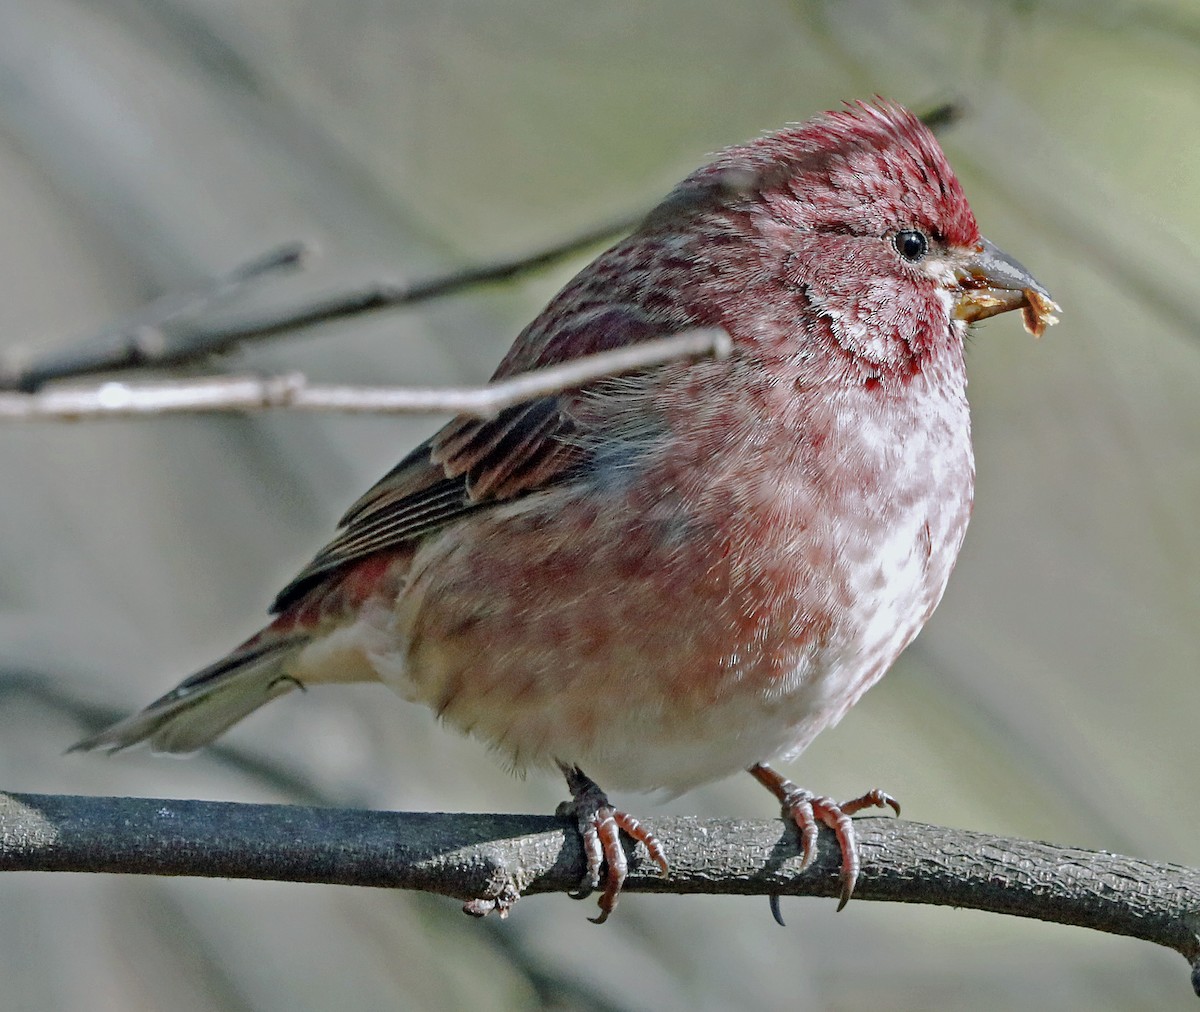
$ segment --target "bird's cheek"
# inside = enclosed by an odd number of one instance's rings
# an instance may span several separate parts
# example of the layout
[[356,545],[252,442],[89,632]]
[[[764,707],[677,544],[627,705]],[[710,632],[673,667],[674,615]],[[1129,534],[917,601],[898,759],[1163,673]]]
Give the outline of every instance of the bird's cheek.
[[902,364],[925,355],[949,332],[948,310],[932,291],[925,292],[899,279],[881,279],[858,290],[833,290],[822,294],[810,288],[808,298],[821,314],[829,319],[835,340],[846,351],[870,363],[885,366]]

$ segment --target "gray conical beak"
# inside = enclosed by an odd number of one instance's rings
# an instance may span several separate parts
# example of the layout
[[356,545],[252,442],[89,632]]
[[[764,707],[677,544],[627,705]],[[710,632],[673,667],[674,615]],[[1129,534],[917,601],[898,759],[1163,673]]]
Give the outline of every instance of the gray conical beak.
[[1009,256],[988,240],[982,239],[976,251],[954,271],[959,283],[959,295],[955,310],[955,317],[971,323],[1012,310],[1021,309],[1026,330],[1039,337],[1047,327],[1057,322],[1058,307],[1047,291],[1020,262]]

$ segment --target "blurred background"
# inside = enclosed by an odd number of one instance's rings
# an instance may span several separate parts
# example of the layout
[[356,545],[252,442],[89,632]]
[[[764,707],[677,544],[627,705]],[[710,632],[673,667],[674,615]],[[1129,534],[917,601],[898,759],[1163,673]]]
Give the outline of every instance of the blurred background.
[[[650,205],[713,150],[850,99],[881,93],[921,110],[953,98],[967,113],[942,139],[987,236],[1027,264],[1064,307],[1063,322],[1036,343],[1008,316],[981,325],[968,353],[979,473],[974,523],[942,609],[890,676],[787,771],[802,784],[841,797],[878,785],[900,797],[909,818],[1198,864],[1195,791],[1200,703],[1200,309],[1200,12],[1191,0],[1095,5],[1074,0],[1009,2],[538,3],[531,0],[0,0],[0,347],[32,353],[90,333],[154,297],[198,283],[287,238],[315,239],[325,252],[313,271],[261,291],[261,306],[378,277],[414,277],[535,249]],[[1185,962],[1140,941],[950,909],[785,899],[786,931],[773,925],[763,899],[629,896],[606,928],[586,922],[593,909],[556,895],[522,901],[507,922],[467,920],[450,899],[318,886],[9,873],[0,880],[0,1004],[5,1010],[248,1009],[954,1009],[1193,1009]],[[0,433],[0,788],[15,790],[364,805],[417,810],[551,812],[564,793],[557,778],[510,779],[478,745],[439,728],[432,714],[369,686],[292,695],[245,722],[217,749],[188,760],[61,754],[97,711],[138,707],[254,630],[273,594],[329,535],[341,510],[440,421],[275,416],[9,426]],[[319,380],[435,384],[484,380],[515,334],[587,256],[528,280],[252,348],[219,367],[302,370]],[[774,803],[744,776],[663,805],[622,796],[634,812],[773,817]]]

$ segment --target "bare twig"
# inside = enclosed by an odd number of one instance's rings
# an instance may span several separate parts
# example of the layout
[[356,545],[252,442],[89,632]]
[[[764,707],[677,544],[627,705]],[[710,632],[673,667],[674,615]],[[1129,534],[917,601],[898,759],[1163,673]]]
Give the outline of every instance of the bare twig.
[[312,245],[293,240],[259,255],[228,272],[194,289],[168,293],[144,306],[129,316],[110,325],[100,333],[52,351],[24,366],[0,360],[0,390],[33,391],[52,379],[95,374],[105,371],[172,364],[173,346],[165,328],[184,317],[207,311],[238,296],[248,287],[271,276],[302,269],[314,253]]
[[[585,862],[578,836],[567,822],[551,817],[374,812],[293,806],[124,798],[0,794],[0,870],[100,872],[265,879],[422,890],[463,899],[470,912],[505,911],[522,895],[575,890]],[[1200,870],[1083,850],[882,818],[856,819],[862,867],[855,899],[947,905],[1011,914],[1135,937],[1175,949],[1193,965],[1194,984],[1200,984]],[[664,818],[646,821],[670,855],[671,875],[664,880],[641,848],[633,853],[626,892],[837,896],[839,850],[830,833],[822,830],[815,864],[801,873],[796,835],[777,822]]]
[[[316,297],[298,305],[231,320],[194,319],[199,314],[241,292],[247,284],[280,270],[301,267],[312,247],[295,241],[259,256],[196,291],[180,294],[169,294],[99,334],[48,353],[25,364],[0,360],[0,390],[34,392],[50,381],[132,369],[176,367],[197,362],[253,341],[271,338],[364,313],[401,307],[452,294],[482,284],[508,280],[544,267],[633,228],[643,215],[639,213],[607,223],[531,254],[456,271],[427,280],[408,283],[376,279],[359,287]],[[935,131],[953,124],[963,115],[960,103],[948,102],[929,109],[922,118]]]
[[304,376],[296,373],[272,377],[224,376],[142,383],[112,381],[93,387],[57,388],[31,393],[0,393],[0,420],[71,420],[136,417],[183,413],[246,412],[277,408],[321,412],[388,414],[443,413],[488,418],[509,406],[582,386],[600,378],[617,375],[679,359],[727,355],[732,342],[722,329],[697,329],[531,371],[480,387],[454,388],[374,388],[308,384]]
[[34,391],[50,381],[129,369],[178,367],[224,353],[246,343],[274,337],[359,314],[411,305],[486,283],[508,280],[548,265],[631,228],[637,218],[627,218],[600,226],[534,253],[410,283],[376,280],[357,288],[319,296],[301,304],[232,320],[189,319],[240,292],[247,283],[279,270],[301,266],[311,246],[295,241],[259,256],[199,290],[181,296],[167,295],[97,335],[51,352],[24,365],[0,363],[0,390]]

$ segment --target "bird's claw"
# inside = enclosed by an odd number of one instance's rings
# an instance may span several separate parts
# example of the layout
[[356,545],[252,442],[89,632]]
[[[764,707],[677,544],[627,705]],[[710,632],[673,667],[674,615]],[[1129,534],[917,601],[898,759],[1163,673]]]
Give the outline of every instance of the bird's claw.
[[815,858],[819,824],[834,830],[842,857],[840,876],[841,886],[838,910],[843,909],[853,894],[860,869],[860,861],[852,815],[868,807],[891,807],[899,816],[900,806],[892,797],[876,789],[850,801],[840,804],[831,798],[815,794],[791,784],[790,789],[782,804],[784,818],[794,822],[801,834],[801,870],[807,869]]
[[[574,898],[583,899],[600,886],[603,878],[603,890],[598,902],[601,913],[590,921],[603,924],[616,907],[621,889],[628,875],[628,862],[620,837],[621,832],[644,845],[650,857],[658,865],[664,878],[669,870],[662,846],[652,832],[632,816],[613,808],[602,789],[576,767],[564,766],[563,770],[573,797],[572,801],[559,807],[559,814],[574,818],[582,841],[586,864],[585,874],[578,889],[570,895]],[[602,865],[607,865],[607,874],[602,876]]]
[[896,815],[900,815],[900,804],[891,796],[876,788],[850,801],[839,803],[831,798],[813,794],[793,785],[794,801],[784,800],[784,819],[791,818],[800,831],[800,869],[808,868],[816,854],[817,826],[818,822],[834,831],[841,854],[841,891],[838,903],[839,911],[848,903],[858,882],[858,841],[854,834],[854,823],[850,816],[867,808],[892,808]]
[[[860,862],[852,815],[864,809],[890,807],[899,817],[900,805],[893,797],[876,788],[858,797],[840,804],[829,797],[821,796],[799,787],[767,766],[760,764],[749,771],[780,800],[784,820],[794,823],[800,834],[801,856],[801,871],[807,869],[815,858],[819,826],[824,825],[833,830],[837,839],[842,859],[840,875],[841,886],[838,911],[844,908],[854,892],[860,868]],[[781,923],[777,899],[772,896],[772,914]]]

